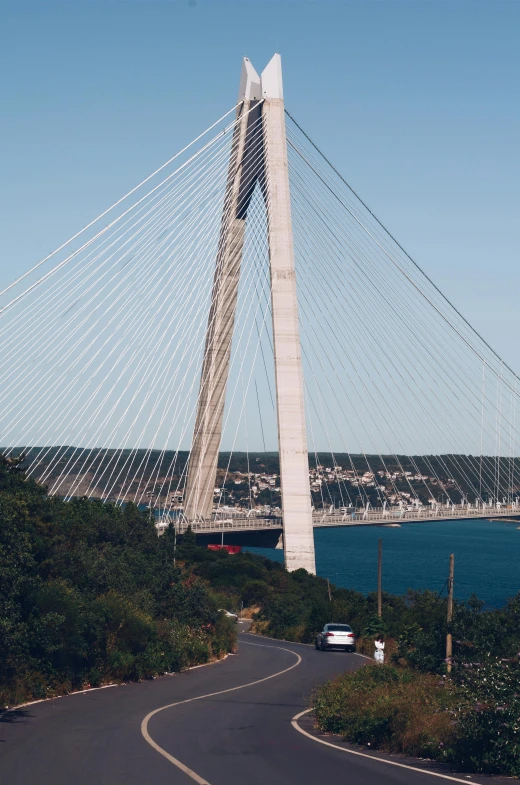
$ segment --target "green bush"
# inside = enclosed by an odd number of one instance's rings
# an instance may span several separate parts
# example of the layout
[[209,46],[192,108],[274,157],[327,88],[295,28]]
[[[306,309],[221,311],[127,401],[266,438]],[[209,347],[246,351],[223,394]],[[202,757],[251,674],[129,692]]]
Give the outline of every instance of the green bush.
[[245,606],[255,606],[265,602],[269,593],[269,587],[267,581],[255,579],[257,580],[249,580],[244,583],[241,594],[242,600]]
[[[237,628],[220,615],[208,581],[196,576],[192,567],[181,569],[173,565],[174,539],[169,532],[159,539],[153,521],[130,503],[123,508],[89,499],[74,499],[68,502],[47,496],[45,489],[25,477],[19,464],[0,458],[0,703],[10,705],[109,681],[146,678],[204,662],[234,649]],[[185,554],[191,550],[203,561],[206,552],[196,546],[189,532],[184,543]]]
[[518,659],[507,661],[496,658],[488,657],[481,663],[469,664],[456,675],[459,699],[457,709],[457,742],[454,755],[455,762],[462,767],[493,774],[498,773],[514,776],[520,776],[520,666]]
[[386,751],[446,759],[454,739],[454,729],[450,711],[454,700],[453,692],[445,680],[433,675],[414,672],[389,666],[368,665],[353,673],[347,673],[317,689],[314,694],[312,704],[314,708],[317,725],[320,730],[341,734],[346,740]]

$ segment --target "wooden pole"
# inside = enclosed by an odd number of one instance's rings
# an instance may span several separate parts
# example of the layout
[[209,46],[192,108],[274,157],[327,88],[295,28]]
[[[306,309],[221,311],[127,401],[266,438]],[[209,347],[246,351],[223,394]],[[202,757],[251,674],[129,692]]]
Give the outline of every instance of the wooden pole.
[[329,602],[332,602],[331,594],[330,583],[329,579],[327,577],[327,582],[328,594]]
[[377,593],[378,615],[379,618],[382,618],[382,539],[378,539],[378,586]]
[[446,655],[447,672],[450,673],[452,669],[452,634],[451,629],[453,614],[453,597],[454,575],[454,554],[451,553],[449,563],[448,592],[447,615]]

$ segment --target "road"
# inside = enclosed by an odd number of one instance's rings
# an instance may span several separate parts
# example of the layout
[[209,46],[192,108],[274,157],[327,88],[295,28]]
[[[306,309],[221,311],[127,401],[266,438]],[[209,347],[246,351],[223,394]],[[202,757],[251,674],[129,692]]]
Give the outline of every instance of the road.
[[[216,785],[312,785],[328,780],[348,785],[424,785],[451,781],[435,769],[436,775],[391,765],[376,758],[354,756],[344,750],[328,747],[296,731],[290,720],[308,705],[308,698],[313,686],[344,670],[357,668],[364,661],[359,655],[336,652],[317,652],[311,647],[272,641],[241,633],[238,653],[216,664],[146,682],[102,689],[35,704],[3,715],[0,720],[0,782],[12,785],[185,785],[195,782]],[[490,782],[489,778],[450,775],[459,781]],[[310,723],[303,718],[301,726],[310,730]],[[405,759],[391,758],[406,764]]]

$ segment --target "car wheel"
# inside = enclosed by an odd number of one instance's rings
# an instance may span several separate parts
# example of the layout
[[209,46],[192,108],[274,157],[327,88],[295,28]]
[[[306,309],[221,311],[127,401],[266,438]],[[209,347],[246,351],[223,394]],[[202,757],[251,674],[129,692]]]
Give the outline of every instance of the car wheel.
[[322,641],[320,644],[320,649],[321,651],[325,651],[326,649],[326,647]]
[[319,650],[320,647],[319,642],[317,637],[315,641],[315,646],[316,650]]

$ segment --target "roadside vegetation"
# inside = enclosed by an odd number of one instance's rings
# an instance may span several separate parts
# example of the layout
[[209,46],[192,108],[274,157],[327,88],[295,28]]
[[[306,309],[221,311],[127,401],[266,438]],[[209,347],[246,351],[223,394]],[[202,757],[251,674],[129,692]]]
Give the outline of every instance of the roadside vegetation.
[[399,664],[364,666],[354,673],[346,673],[317,689],[312,697],[317,727],[320,731],[340,734],[345,740],[374,749],[432,759],[448,763],[463,770],[515,776],[520,776],[520,668],[517,659],[504,660],[487,654],[480,663],[460,664],[450,677],[424,672]]
[[136,680],[178,670],[222,656],[235,646],[235,627],[218,612],[218,603],[207,583],[173,564],[173,543],[170,537],[158,538],[153,521],[131,504],[123,508],[81,498],[67,502],[48,496],[44,488],[25,478],[20,466],[0,458],[0,705],[10,705],[114,681]]

